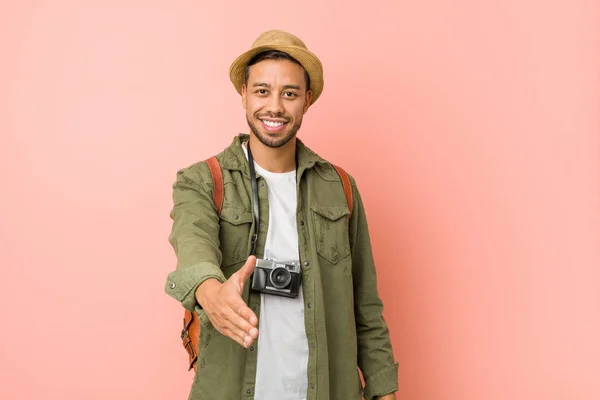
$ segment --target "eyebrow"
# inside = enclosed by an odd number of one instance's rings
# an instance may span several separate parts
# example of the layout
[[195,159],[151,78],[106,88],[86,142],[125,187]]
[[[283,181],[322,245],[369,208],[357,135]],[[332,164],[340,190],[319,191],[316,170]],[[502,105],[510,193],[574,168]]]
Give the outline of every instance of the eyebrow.
[[[270,88],[271,86],[270,84],[262,82],[257,82],[253,84],[253,87],[263,87]],[[292,85],[288,84],[283,86],[282,89],[294,89],[299,90],[302,88],[298,85]]]

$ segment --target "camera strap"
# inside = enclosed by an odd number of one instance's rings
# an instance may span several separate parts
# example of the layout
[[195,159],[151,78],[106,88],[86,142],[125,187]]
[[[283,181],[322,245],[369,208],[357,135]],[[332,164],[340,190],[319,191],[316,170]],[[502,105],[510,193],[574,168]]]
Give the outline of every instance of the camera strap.
[[254,223],[254,233],[252,237],[252,249],[250,255],[254,255],[256,250],[258,232],[259,224],[259,204],[257,184],[254,162],[250,148],[250,143],[246,141],[250,174],[252,190],[253,201]]

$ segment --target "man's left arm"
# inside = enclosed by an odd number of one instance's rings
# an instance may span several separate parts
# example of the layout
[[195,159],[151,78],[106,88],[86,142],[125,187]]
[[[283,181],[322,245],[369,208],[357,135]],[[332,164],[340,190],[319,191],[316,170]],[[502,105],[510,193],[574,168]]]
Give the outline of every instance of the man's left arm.
[[367,221],[361,198],[352,178],[354,205],[349,227],[351,248],[356,326],[358,351],[358,365],[363,374],[365,381],[365,400],[375,399],[390,400],[396,399],[394,394],[398,389],[398,364],[394,359],[388,326],[382,314],[383,310],[383,304],[378,293],[376,272],[371,247]]

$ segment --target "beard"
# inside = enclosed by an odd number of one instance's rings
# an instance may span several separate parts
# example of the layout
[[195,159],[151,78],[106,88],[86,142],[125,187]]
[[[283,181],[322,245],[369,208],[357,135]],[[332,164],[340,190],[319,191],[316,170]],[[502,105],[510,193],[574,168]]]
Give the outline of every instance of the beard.
[[253,133],[263,145],[272,148],[277,148],[281,147],[290,141],[291,139],[295,137],[302,124],[301,118],[296,124],[292,125],[288,132],[283,137],[275,138],[269,137],[268,134],[264,134],[260,131],[259,127],[252,123],[247,114],[246,116],[247,122],[249,126]]

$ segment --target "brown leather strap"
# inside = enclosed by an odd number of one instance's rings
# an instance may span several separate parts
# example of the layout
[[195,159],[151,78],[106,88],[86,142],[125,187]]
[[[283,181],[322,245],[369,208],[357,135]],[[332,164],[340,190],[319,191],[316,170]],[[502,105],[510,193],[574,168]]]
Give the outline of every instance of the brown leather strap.
[[349,211],[350,211],[349,218],[351,217],[353,209],[353,203],[352,188],[350,180],[348,175],[344,169],[338,166],[332,164],[334,168],[335,168],[341,179],[343,188],[347,203]]
[[189,311],[185,310],[184,314],[183,327],[181,334],[182,343],[189,356],[189,367],[188,371],[192,369],[192,368],[196,370],[196,363],[198,355],[197,350],[198,352],[199,328],[200,328],[197,314]]
[[212,157],[206,160],[212,176],[213,184],[213,201],[217,208],[217,212],[220,216],[224,199],[224,186],[222,172],[216,156],[212,156]]

